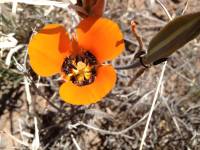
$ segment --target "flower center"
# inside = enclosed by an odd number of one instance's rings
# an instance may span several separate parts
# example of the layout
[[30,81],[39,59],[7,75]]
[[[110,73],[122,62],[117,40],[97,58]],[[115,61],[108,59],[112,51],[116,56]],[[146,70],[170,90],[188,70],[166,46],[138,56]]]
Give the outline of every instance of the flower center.
[[82,86],[90,84],[95,80],[96,74],[97,61],[94,55],[87,51],[88,52],[83,53],[83,55],[78,55],[74,57],[70,56],[66,58],[62,66],[62,70],[66,75],[66,79],[69,80],[73,83],[79,86]]

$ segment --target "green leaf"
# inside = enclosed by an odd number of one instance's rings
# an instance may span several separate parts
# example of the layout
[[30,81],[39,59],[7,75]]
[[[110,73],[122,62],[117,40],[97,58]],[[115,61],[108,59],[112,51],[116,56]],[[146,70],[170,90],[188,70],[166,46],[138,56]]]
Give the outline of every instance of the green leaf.
[[196,37],[200,34],[200,12],[196,12],[198,13],[194,13],[177,17],[171,21],[154,37],[150,42],[148,49],[148,53],[142,59],[144,64],[150,64],[161,59],[166,58],[172,54],[174,52]]

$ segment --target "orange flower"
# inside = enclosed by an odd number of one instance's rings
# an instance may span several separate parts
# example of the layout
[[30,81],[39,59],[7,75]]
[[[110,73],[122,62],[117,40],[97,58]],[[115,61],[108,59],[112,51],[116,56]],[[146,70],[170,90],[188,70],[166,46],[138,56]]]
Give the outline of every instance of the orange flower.
[[31,40],[28,47],[28,51],[30,59],[30,63],[33,69],[38,75],[43,76],[50,76],[55,74],[60,73],[63,78],[66,82],[62,84],[59,91],[60,93],[60,97],[66,102],[71,104],[80,105],[89,104],[94,103],[98,101],[108,93],[114,87],[116,80],[116,73],[114,69],[111,65],[107,65],[103,64],[104,61],[113,59],[121,53],[124,48],[123,36],[117,24],[106,18],[101,18],[89,17],[80,22],[80,23],[77,27],[76,32],[76,36],[70,39],[63,26],[56,24],[51,24],[47,25],[34,35]]

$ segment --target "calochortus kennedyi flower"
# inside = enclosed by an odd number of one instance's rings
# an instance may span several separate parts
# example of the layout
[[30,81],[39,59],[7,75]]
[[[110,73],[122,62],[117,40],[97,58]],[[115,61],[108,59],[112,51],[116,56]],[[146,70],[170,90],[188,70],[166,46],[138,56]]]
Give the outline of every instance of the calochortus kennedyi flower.
[[45,26],[37,33],[33,35],[28,46],[28,51],[30,59],[30,63],[33,70],[39,75],[45,77],[53,75],[59,73],[65,82],[61,86],[59,90],[60,96],[65,102],[72,104],[78,105],[82,105],[94,103],[100,100],[114,87],[116,80],[116,73],[113,67],[107,64],[103,64],[105,61],[114,59],[117,56],[124,50],[124,45],[123,36],[117,24],[110,20],[105,18],[88,17],[80,22],[76,29],[75,35],[70,39],[63,26],[58,24],[49,24]]

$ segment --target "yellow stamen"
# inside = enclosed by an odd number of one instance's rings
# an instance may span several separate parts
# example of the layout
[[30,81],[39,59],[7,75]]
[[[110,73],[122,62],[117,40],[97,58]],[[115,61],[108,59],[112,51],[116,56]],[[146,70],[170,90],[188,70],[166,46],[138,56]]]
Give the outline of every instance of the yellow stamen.
[[95,57],[91,54],[91,53],[87,52],[82,55],[79,55],[75,57],[67,57],[64,63],[63,64],[63,70],[66,74],[66,78],[71,81],[75,84],[79,86],[81,86],[85,85],[90,84],[95,80],[96,72],[96,65],[97,65]]
[[90,72],[86,72],[84,75],[87,80],[89,80],[90,79],[92,74]]
[[84,70],[86,72],[90,72],[92,68],[91,66],[87,65]]
[[79,74],[77,77],[77,79],[79,82],[84,81],[84,74]]
[[77,63],[77,70],[82,70],[86,68],[86,64],[84,62],[80,61]]

